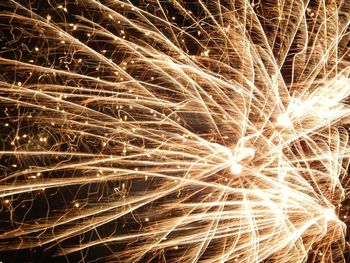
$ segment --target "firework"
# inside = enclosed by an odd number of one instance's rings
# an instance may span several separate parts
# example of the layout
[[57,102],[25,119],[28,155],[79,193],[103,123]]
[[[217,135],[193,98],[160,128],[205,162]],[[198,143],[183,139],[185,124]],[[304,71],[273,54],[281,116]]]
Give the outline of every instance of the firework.
[[19,249],[26,251],[35,249],[67,261],[142,262],[309,262],[344,262],[346,224],[339,212],[346,195],[345,185],[350,153],[348,143],[348,133],[350,110],[347,101],[350,94],[348,32],[350,4],[345,1],[197,1],[135,1],[57,0],[51,1],[6,1],[0,4],[1,45],[0,70],[0,95],[2,135],[0,194],[2,199],[0,249],[4,254]]

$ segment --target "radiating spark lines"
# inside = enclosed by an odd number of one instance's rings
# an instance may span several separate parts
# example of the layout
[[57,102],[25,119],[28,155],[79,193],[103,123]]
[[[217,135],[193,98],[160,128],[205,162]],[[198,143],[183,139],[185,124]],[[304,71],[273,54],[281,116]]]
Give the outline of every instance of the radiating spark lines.
[[342,201],[348,196],[347,173],[350,155],[348,142],[350,78],[349,25],[350,4],[345,1],[303,0],[253,1],[171,1],[67,0],[42,1],[11,0],[0,3],[0,99],[2,132],[0,195],[1,199],[0,252],[10,257],[13,250],[31,251],[35,249],[69,262],[297,262],[345,262],[346,240],[346,216],[341,210]]

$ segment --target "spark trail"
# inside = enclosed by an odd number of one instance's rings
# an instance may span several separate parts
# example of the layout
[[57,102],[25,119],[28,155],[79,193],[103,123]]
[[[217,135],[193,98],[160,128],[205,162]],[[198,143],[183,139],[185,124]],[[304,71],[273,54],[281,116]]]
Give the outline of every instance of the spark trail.
[[299,0],[229,1],[106,1],[87,0],[47,1],[10,1],[0,2],[0,95],[2,135],[0,193],[2,200],[0,238],[0,249],[3,253],[18,249],[26,250],[40,247],[45,251],[54,248],[55,256],[70,259],[70,255],[80,255],[81,261],[101,260],[105,262],[306,262],[344,262],[346,225],[339,213],[342,201],[347,197],[346,184],[350,152],[348,143],[350,82],[349,19],[350,4],[345,1],[303,1]]

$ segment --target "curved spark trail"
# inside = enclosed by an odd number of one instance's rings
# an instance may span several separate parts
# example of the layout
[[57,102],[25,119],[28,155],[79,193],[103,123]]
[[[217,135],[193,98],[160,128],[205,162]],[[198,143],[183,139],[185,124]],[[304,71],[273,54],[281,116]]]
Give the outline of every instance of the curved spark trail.
[[346,1],[305,0],[215,1],[186,1],[52,0],[48,1],[10,0],[0,2],[0,54],[1,159],[0,196],[2,201],[0,231],[0,250],[7,255],[15,250],[30,251],[34,249],[66,261],[141,262],[344,262],[346,225],[343,221],[348,216],[340,213],[342,203],[345,198],[350,149],[348,144],[350,79],[349,24],[350,3]]

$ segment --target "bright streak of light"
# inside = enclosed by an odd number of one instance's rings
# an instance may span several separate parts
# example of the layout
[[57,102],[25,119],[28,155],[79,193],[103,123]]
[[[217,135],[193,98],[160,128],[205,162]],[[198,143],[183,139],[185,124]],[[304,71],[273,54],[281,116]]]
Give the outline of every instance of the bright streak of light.
[[191,1],[49,0],[0,1],[0,118],[2,146],[0,154],[0,251],[55,249],[54,256],[81,255],[82,261],[99,260],[115,262],[344,262],[346,226],[340,215],[341,205],[348,194],[349,185],[345,185],[350,158],[349,135],[350,54],[347,45],[350,7],[347,1],[315,1],[293,0],[259,1]]

